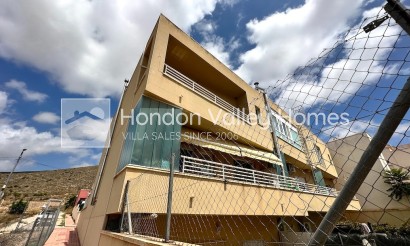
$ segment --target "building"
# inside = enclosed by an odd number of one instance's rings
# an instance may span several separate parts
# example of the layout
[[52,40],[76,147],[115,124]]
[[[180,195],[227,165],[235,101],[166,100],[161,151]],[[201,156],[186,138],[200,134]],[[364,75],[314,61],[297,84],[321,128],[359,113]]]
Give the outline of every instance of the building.
[[85,204],[85,202],[88,197],[90,193],[90,190],[88,189],[80,189],[77,194],[74,204],[72,212],[72,217],[75,222],[77,222],[79,218],[79,213],[83,208]]
[[397,147],[389,145],[385,147],[384,151],[382,152],[384,157],[386,160],[390,168],[394,168],[398,169],[402,168],[403,169],[409,169],[410,167],[410,162],[407,160],[410,160],[410,144],[404,144],[397,146]]
[[90,190],[88,189],[80,189],[78,192],[74,205],[75,206],[79,205],[82,201],[85,201],[88,196],[89,196]]
[[[114,233],[120,229],[123,211],[128,210],[132,223],[146,222],[133,229],[144,235],[143,226],[151,225],[149,236],[163,238],[165,231],[165,216],[169,170],[174,153],[174,181],[173,186],[171,239],[191,243],[207,243],[237,245],[257,245],[264,242],[306,240],[334,201],[338,192],[332,187],[338,176],[326,145],[306,128],[297,126],[277,105],[265,99],[263,93],[250,86],[161,14],[149,39],[132,77],[125,89],[119,110],[111,125],[112,132],[110,148],[103,152],[99,166],[99,172],[78,224],[79,237],[82,245],[118,245],[131,239],[124,234]],[[356,200],[351,202],[349,210],[359,210],[359,204]],[[166,118],[178,124],[160,124],[159,120]],[[275,130],[271,132],[267,119],[271,115]],[[157,116],[149,119],[136,117],[143,114]],[[129,206],[124,205],[124,198],[130,199]],[[219,113],[224,116],[217,119]]]
[[[356,195],[360,203],[361,211],[347,211],[346,216],[347,220],[362,222],[369,222],[377,224],[388,224],[396,226],[400,226],[410,219],[410,202],[405,198],[399,201],[394,200],[387,196],[390,194],[387,190],[391,187],[389,184],[384,183],[383,172],[389,170],[393,167],[405,162],[410,159],[402,158],[409,154],[402,151],[393,151],[397,148],[387,146],[376,162],[358,191]],[[344,185],[358,163],[360,158],[372,139],[367,133],[354,134],[354,135],[328,142],[328,147],[339,175],[339,179],[334,187],[339,190],[342,189]]]

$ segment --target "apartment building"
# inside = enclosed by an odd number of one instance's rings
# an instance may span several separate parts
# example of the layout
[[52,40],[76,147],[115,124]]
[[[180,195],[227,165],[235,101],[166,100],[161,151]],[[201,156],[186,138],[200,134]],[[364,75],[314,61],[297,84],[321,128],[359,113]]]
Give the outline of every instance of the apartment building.
[[[346,218],[352,221],[363,222],[369,222],[377,224],[388,224],[396,226],[400,226],[405,223],[410,219],[410,202],[405,198],[397,201],[389,197],[390,192],[386,191],[392,186],[384,182],[383,172],[391,169],[405,166],[408,158],[404,158],[409,155],[404,151],[407,145],[395,147],[387,146],[372,168],[370,172],[356,194],[357,199],[359,200],[361,209],[358,211],[350,211],[346,212]],[[370,143],[371,137],[366,133],[359,133],[347,137],[331,141],[327,144],[329,149],[339,176],[335,186],[338,189],[342,189],[350,175],[357,166],[362,155]]]
[[[254,245],[265,242],[293,242],[297,240],[306,240],[304,233],[314,230],[339,193],[333,187],[338,174],[325,144],[305,127],[296,125],[284,111],[267,98],[260,89],[256,89],[244,81],[161,14],[135,70],[124,92],[117,115],[111,125],[111,145],[102,155],[99,166],[99,172],[78,224],[78,232],[82,245],[110,245],[139,244],[134,240],[139,235],[128,236],[124,233],[119,233],[124,209],[128,209],[132,221],[149,216],[156,233],[150,236],[162,238],[165,233],[166,196],[170,166],[175,170],[173,186],[171,239],[192,244],[212,243],[218,245]],[[348,210],[356,210],[361,207],[356,199],[350,203]],[[131,202],[124,208],[125,192],[137,202]],[[155,117],[137,118],[141,115],[155,115]],[[271,125],[268,120],[271,116]]]

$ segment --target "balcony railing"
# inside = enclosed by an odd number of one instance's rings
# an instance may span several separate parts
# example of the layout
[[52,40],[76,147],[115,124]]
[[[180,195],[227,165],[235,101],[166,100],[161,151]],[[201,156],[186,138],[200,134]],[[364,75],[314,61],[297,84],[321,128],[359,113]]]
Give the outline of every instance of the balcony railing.
[[184,75],[173,68],[166,64],[165,63],[164,74],[186,87],[203,97],[222,108],[229,112],[233,115],[241,120],[246,122],[246,123],[250,124],[249,116],[238,108],[232,105],[205,88]]
[[282,176],[280,175],[243,168],[211,161],[185,156],[181,156],[182,162],[182,167],[181,172],[201,176],[215,178],[223,180],[237,181],[242,182],[270,186],[279,189],[289,190],[301,192],[331,196],[337,196],[338,193],[335,189],[301,182],[294,178]]

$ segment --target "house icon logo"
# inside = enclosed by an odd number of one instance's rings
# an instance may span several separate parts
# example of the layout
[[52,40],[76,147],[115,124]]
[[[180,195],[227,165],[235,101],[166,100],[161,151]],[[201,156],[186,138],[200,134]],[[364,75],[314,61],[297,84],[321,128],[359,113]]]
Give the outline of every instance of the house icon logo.
[[[73,117],[65,121],[65,124],[69,124],[84,117],[88,117],[95,120],[101,120],[103,119],[103,115],[101,116],[100,117],[94,114],[87,111],[85,111],[81,113],[78,112],[80,111],[75,111]],[[102,110],[99,108],[93,108],[96,110]]]
[[103,99],[87,98],[66,98],[61,100],[61,147],[78,148],[98,148],[107,147],[106,139],[109,133],[110,115],[110,99],[102,98]]

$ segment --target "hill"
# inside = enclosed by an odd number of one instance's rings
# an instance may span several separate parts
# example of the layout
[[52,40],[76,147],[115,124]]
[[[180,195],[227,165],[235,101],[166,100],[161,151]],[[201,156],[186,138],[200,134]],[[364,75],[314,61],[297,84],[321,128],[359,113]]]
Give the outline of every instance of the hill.
[[[26,201],[45,201],[50,198],[63,199],[65,200],[74,195],[76,195],[79,189],[90,189],[97,173],[97,166],[93,166],[87,167],[34,172],[20,172],[14,173],[5,191],[4,203],[2,204],[0,212],[4,212],[12,202],[22,199]],[[9,173],[0,173],[0,181],[2,185],[4,183]]]

